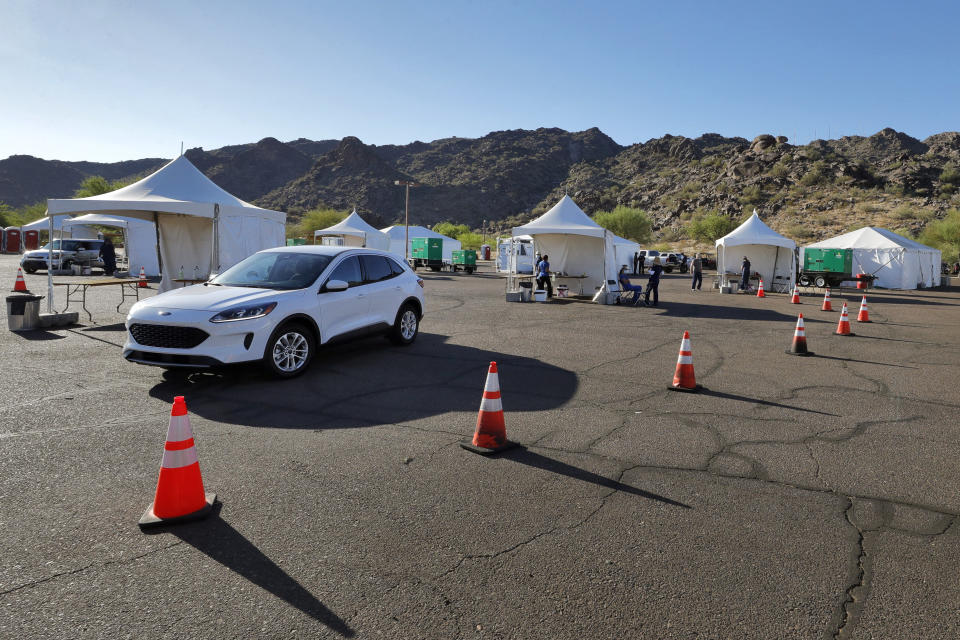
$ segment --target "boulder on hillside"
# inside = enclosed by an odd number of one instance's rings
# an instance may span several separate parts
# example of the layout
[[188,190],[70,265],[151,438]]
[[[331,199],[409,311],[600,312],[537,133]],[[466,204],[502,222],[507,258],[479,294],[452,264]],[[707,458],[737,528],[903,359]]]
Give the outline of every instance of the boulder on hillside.
[[784,144],[788,142],[788,138],[785,136],[781,135],[776,137],[776,140],[777,144]]
[[769,134],[760,134],[752,142],[750,148],[751,150],[756,152],[763,151],[776,145],[777,139],[773,136]]

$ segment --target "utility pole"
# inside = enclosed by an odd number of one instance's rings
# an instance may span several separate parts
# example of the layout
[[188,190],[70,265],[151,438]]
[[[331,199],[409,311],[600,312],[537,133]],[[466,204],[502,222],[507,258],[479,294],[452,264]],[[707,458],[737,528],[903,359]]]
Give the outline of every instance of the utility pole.
[[401,186],[405,186],[406,191],[405,204],[405,260],[409,259],[409,199],[410,187],[415,187],[422,186],[418,183],[413,181],[396,180],[394,185]]

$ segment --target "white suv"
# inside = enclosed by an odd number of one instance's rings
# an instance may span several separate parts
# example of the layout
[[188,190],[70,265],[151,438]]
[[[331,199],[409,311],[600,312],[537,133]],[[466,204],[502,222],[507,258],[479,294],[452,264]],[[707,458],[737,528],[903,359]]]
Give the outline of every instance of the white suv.
[[122,355],[131,362],[164,367],[204,367],[259,360],[278,377],[292,377],[305,371],[319,345],[342,339],[383,332],[397,344],[407,345],[415,341],[424,309],[423,282],[406,264],[384,251],[323,245],[284,247],[257,252],[207,283],[168,291],[133,305],[125,322],[128,332]]

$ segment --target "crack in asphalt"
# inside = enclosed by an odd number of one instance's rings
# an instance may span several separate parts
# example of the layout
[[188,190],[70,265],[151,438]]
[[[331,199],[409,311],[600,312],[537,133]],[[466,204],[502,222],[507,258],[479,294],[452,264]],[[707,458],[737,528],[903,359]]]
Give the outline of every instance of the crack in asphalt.
[[131,557],[101,562],[93,562],[79,568],[60,572],[26,583],[17,586],[0,592],[0,596],[4,596],[26,588],[30,588],[56,579],[61,577],[73,575],[81,573],[95,567],[103,567],[126,564],[150,555],[164,551],[182,544],[184,540],[179,540],[168,545],[162,546]]
[[835,618],[836,629],[833,634],[833,638],[840,640],[850,637],[871,590],[873,573],[872,564],[865,550],[864,539],[864,530],[856,521],[854,500],[847,497],[847,506],[844,512],[844,518],[856,533],[856,539],[850,554],[849,569],[850,578]]

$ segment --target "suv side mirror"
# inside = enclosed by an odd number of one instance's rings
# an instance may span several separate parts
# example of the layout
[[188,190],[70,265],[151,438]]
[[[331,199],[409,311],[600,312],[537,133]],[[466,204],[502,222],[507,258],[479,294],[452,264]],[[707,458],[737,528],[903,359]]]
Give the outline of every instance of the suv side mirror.
[[329,292],[342,291],[347,290],[349,286],[347,282],[340,280],[329,280],[324,287],[321,288],[320,293]]

